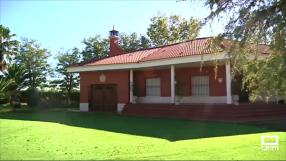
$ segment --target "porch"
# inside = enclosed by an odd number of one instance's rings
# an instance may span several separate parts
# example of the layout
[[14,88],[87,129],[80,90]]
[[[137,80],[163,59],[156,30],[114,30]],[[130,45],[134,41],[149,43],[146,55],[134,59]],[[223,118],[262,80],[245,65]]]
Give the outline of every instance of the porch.
[[194,63],[180,64],[148,68],[130,69],[129,72],[129,103],[135,104],[138,103],[148,103],[171,104],[199,103],[214,104],[232,104],[231,81],[231,73],[230,64],[226,62],[222,64],[218,65],[216,70],[213,62],[204,62],[202,67],[199,61]]
[[258,121],[275,119],[284,118],[286,117],[286,110],[285,105],[281,104],[241,104],[237,106],[232,104],[183,104],[179,105],[169,104],[128,104],[122,112],[122,115],[140,116],[149,117],[175,118],[182,119],[195,120],[218,121],[244,122],[253,121]]

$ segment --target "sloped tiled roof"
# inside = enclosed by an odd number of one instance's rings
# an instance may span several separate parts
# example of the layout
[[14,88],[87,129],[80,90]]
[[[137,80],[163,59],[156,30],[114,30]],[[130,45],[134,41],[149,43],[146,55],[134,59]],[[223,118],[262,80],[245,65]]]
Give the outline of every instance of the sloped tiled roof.
[[135,63],[139,62],[145,58],[148,57],[153,54],[159,50],[159,48],[155,48],[153,49],[143,50],[130,53],[128,53],[111,57],[109,57],[93,62],[86,64],[87,65],[98,65],[115,64],[122,64],[131,63]]
[[[216,48],[210,48],[210,44],[211,38],[199,38],[197,39],[188,41],[159,47],[140,50],[111,57],[107,57],[99,60],[96,60],[78,64],[74,66],[96,66],[100,65],[117,64],[140,63],[141,62],[172,58],[189,56],[196,55],[207,54],[220,51],[224,50],[220,47]],[[227,48],[230,45],[228,41],[223,41],[223,48]],[[266,50],[264,44],[262,51]]]

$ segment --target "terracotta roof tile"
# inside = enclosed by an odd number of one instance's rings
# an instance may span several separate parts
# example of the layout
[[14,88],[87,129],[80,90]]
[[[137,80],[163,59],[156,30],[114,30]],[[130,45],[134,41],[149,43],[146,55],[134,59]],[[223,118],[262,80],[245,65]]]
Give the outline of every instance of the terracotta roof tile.
[[[224,49],[220,48],[212,49],[209,47],[209,43],[211,39],[212,38],[201,38],[193,40],[192,40],[185,42],[174,44],[159,47],[140,50],[124,54],[111,57],[107,57],[99,60],[92,61],[85,63],[79,64],[76,66],[95,66],[100,65],[117,64],[138,63],[146,61],[148,61],[164,59],[180,57],[195,55],[207,54],[212,53],[215,51],[221,51]],[[263,45],[262,47],[259,47],[263,53],[267,52],[268,47],[264,47],[267,45]],[[230,44],[227,40],[223,42],[223,46],[227,48],[228,48]]]
[[159,50],[159,48],[155,48],[153,49],[137,51],[132,53],[128,53],[120,55],[119,55],[112,57],[108,57],[104,59],[93,62],[84,65],[88,66],[99,65],[116,64],[136,63],[148,56]]
[[194,55],[197,55],[211,53],[211,49],[209,47],[209,42],[208,44],[209,39],[196,39],[196,40],[185,42],[169,46],[164,47],[159,50],[160,51],[155,52],[147,57],[146,57],[140,61],[143,61],[154,60],[179,57]]

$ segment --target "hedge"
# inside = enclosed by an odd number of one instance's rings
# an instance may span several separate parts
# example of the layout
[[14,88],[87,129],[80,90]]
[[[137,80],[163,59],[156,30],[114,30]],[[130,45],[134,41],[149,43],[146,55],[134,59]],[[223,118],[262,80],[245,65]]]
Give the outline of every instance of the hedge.
[[[40,91],[37,95],[37,92],[29,90],[27,90],[21,92],[20,97],[21,102],[24,102],[29,104],[29,106],[59,106],[57,107],[67,105],[67,94],[63,92],[45,91]],[[78,91],[75,91],[71,93],[71,103],[74,105],[78,105],[79,103],[79,98],[80,96]]]

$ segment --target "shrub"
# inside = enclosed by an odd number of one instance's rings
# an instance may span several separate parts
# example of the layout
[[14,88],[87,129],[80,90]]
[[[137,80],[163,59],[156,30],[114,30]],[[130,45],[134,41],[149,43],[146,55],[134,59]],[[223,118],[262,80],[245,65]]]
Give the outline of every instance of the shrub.
[[[38,106],[42,108],[65,107],[74,106],[78,107],[79,103],[79,91],[75,91],[71,93],[71,105],[68,105],[67,102],[66,93],[65,93],[61,91],[43,91],[39,92],[37,89],[37,95],[34,93],[29,89],[26,91],[21,92],[20,98],[21,102],[27,102],[29,106],[32,105],[31,107],[33,107]],[[38,99],[37,100],[36,102],[31,101],[34,99]]]

